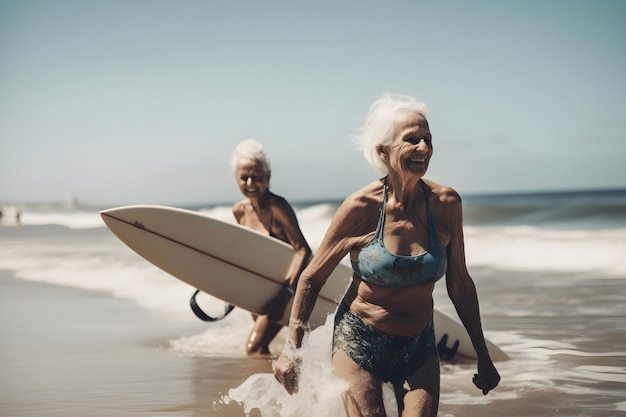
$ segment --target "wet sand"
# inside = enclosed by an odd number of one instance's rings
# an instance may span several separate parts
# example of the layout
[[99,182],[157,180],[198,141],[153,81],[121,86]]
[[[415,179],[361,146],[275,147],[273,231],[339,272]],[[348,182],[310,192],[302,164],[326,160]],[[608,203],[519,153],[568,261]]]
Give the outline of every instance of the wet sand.
[[0,415],[5,417],[80,416],[213,416],[236,417],[244,416],[243,408],[237,403],[224,404],[221,399],[231,388],[240,385],[250,374],[271,371],[271,362],[267,359],[252,359],[244,357],[191,357],[174,352],[167,347],[170,339],[201,331],[206,325],[200,322],[193,324],[172,321],[160,314],[147,311],[126,300],[113,298],[106,294],[18,280],[5,273],[0,273],[0,370]]

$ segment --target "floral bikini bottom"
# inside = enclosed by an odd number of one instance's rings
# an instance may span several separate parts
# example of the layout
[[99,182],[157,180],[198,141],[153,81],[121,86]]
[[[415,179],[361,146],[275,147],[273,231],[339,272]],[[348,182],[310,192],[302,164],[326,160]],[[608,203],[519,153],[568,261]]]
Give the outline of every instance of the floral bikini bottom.
[[364,320],[353,313],[344,302],[341,302],[336,313],[334,324],[333,343],[333,356],[339,349],[343,351],[360,366],[385,382],[399,383],[416,372],[425,362],[431,354],[439,355],[435,337],[434,326],[432,322],[422,331],[416,335],[406,337],[387,334],[375,328]]

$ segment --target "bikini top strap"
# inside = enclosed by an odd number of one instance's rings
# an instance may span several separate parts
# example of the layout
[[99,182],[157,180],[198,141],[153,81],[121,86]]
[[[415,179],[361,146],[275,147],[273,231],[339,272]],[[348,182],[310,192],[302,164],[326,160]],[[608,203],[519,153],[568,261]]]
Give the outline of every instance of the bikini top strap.
[[384,178],[383,191],[383,197],[382,206],[381,208],[379,220],[376,231],[375,239],[382,239],[384,223],[385,219],[385,210],[387,199],[387,177]]
[[278,237],[274,235],[272,231],[273,221],[273,211],[271,207],[270,208],[270,218],[268,230],[270,236],[276,238]]
[[427,220],[428,224],[429,232],[431,239],[431,241],[433,237],[438,239],[434,228],[434,222],[433,222],[431,210],[429,200],[431,192],[432,193],[430,189],[428,188],[424,182],[420,180],[423,190],[424,188],[426,205],[427,216]]
[[[432,191],[428,188],[424,182],[420,180],[421,185],[424,190],[425,194],[425,199],[427,215],[427,221],[428,225],[429,233],[431,240],[436,239],[438,240],[434,226],[429,200]],[[385,211],[387,199],[387,176],[384,180],[383,191],[383,200],[379,220],[377,227],[375,238],[378,239],[382,239],[385,217]]]

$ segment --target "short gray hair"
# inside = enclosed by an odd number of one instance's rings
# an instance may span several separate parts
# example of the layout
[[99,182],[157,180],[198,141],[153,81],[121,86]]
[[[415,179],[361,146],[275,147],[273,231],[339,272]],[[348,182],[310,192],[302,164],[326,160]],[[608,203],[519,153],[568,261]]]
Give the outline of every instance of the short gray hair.
[[391,143],[394,138],[398,121],[403,114],[418,114],[426,118],[428,110],[426,104],[415,99],[414,97],[402,95],[385,93],[375,100],[371,106],[364,123],[351,137],[356,144],[358,149],[362,151],[365,158],[376,171],[387,174],[387,167],[381,159],[377,149],[378,146],[385,146]]
[[246,139],[241,141],[234,150],[230,162],[231,168],[234,176],[236,177],[237,165],[242,161],[247,160],[251,160],[261,165],[262,168],[266,174],[271,174],[271,161],[260,142],[254,139]]

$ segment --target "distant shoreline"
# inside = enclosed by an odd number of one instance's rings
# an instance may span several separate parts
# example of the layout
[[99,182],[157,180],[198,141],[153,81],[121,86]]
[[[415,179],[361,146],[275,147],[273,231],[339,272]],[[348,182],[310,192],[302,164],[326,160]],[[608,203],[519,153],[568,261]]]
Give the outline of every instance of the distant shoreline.
[[[0,201],[0,209],[17,207],[68,210],[102,210],[113,207],[128,205],[159,205],[184,208],[193,210],[232,206],[237,201],[203,202],[180,202],[176,203],[168,202],[140,202],[124,204],[120,203],[99,203],[83,202],[76,199],[69,201],[58,200],[46,201],[27,200],[19,201],[12,200]],[[626,193],[626,187],[609,187],[593,189],[589,188],[561,190],[545,190],[510,192],[505,191],[499,192],[464,193],[459,191],[462,198],[467,199],[498,198],[510,198],[514,197],[527,198],[546,196],[557,197],[570,197],[580,195],[601,195]],[[290,199],[290,203],[297,207],[304,207],[322,204],[341,204],[347,196],[337,197],[305,199]]]

